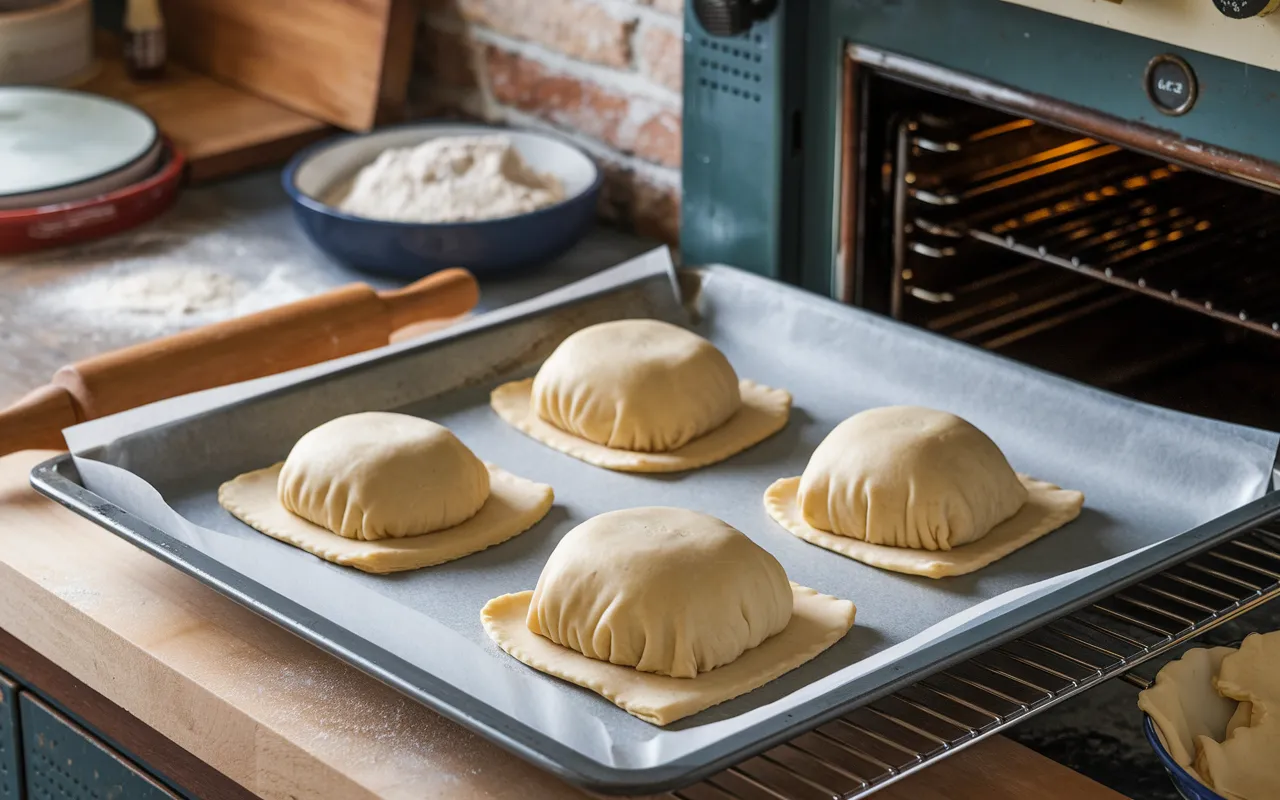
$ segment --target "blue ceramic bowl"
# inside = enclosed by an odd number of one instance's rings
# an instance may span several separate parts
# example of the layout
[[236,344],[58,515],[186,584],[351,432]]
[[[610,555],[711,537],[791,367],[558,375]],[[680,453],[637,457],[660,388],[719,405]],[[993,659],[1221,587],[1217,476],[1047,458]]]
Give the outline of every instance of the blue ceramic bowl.
[[1220,795],[1206,787],[1193,777],[1180,765],[1175,762],[1166,749],[1158,734],[1150,716],[1145,714],[1143,727],[1145,736],[1170,777],[1178,793],[1187,800],[1224,800]]
[[[415,123],[382,129],[369,134],[338,137],[313,146],[296,155],[283,172],[283,187],[291,198],[298,222],[312,241],[335,258],[356,269],[411,280],[447,267],[464,267],[480,277],[533,266],[549,261],[575,244],[595,223],[602,173],[592,159],[575,146],[549,134],[471,124]],[[507,137],[532,169],[557,176],[563,183],[567,199],[550,207],[517,216],[458,223],[410,223],[373,220],[344,213],[329,203],[356,173],[389,147],[412,147],[435,137],[493,135]]]

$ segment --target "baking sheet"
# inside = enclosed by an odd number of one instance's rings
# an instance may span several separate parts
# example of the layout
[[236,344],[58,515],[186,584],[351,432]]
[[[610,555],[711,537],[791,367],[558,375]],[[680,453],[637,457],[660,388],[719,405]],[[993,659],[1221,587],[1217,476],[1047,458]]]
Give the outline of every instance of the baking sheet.
[[[66,433],[86,487],[179,540],[472,698],[474,704],[519,723],[501,734],[519,739],[525,730],[547,737],[602,768],[633,775],[664,768],[697,769],[697,756],[780,726],[819,701],[855,698],[892,683],[909,653],[940,660],[992,626],[1022,624],[1034,602],[1068,602],[1104,566],[1122,561],[1138,569],[1153,545],[1258,498],[1266,491],[1280,436],[1133,403],[728,267],[704,269],[689,296],[693,320],[677,299],[667,252],[656,252],[529,303],[494,312],[432,337],[279,376],[180,398],[72,428]],[[856,628],[821,657],[755,692],[660,730],[631,717],[594,694],[542,675],[506,656],[484,634],[477,615],[484,602],[497,594],[531,588],[556,542],[576,524],[607,509],[648,504],[687,506],[724,518],[778,557],[793,581],[855,601],[859,610]],[[878,571],[807,544],[782,530],[764,512],[760,495],[776,477],[800,474],[812,450],[835,424],[859,410],[894,402],[945,408],[973,421],[1000,445],[1016,469],[1086,492],[1086,507],[1078,521],[978,573],[939,581]],[[371,576],[332,565],[244,527],[215,503],[221,481],[282,459],[299,435],[336,415],[377,408],[424,415],[449,426],[481,457],[556,488],[556,507],[539,526],[501,546],[450,564],[392,576]],[[570,332],[603,319],[642,316],[689,322],[726,352],[740,376],[789,389],[796,396],[792,421],[779,435],[717,466],[686,475],[646,476],[606,472],[545,448],[501,422],[487,407],[488,390],[504,380],[525,376]]]

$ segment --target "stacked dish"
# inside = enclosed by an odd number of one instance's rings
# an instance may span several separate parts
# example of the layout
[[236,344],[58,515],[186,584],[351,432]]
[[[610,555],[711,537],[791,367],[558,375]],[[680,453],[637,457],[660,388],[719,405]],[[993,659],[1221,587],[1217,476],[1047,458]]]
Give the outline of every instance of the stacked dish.
[[98,95],[59,89],[36,87],[0,87],[0,253],[15,253],[108,235],[147,221],[168,207],[176,197],[184,161],[147,115],[133,107]]

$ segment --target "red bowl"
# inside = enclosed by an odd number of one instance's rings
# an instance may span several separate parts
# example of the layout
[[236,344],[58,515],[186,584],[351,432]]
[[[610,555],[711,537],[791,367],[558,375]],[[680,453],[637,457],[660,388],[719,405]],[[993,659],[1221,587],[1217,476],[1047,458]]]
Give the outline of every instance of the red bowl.
[[152,175],[132,185],[89,199],[28,209],[0,211],[0,255],[11,255],[100,238],[128,230],[152,219],[171,206],[178,194],[186,163],[185,158],[166,137],[159,167]]

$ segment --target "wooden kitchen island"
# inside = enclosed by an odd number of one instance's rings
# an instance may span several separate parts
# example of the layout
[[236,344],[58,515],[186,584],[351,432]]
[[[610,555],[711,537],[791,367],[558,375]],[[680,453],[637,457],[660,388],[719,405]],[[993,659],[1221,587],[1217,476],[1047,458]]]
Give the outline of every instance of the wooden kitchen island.
[[[95,525],[38,496],[28,485],[29,469],[53,453],[21,452],[0,459],[0,798],[281,798],[503,798],[537,800],[586,796],[303,641]],[[173,211],[133,234],[80,248],[0,261],[0,406],[47,380],[59,365],[169,331],[128,325],[70,303],[66,289],[88,279],[172,265],[215,266],[265,290],[311,292],[363,278],[332,263],[301,238],[274,176],[265,173],[188,192]],[[887,800],[950,798],[1117,798],[1117,794],[1005,738],[992,738],[877,794]],[[514,281],[482,285],[482,308],[492,308],[550,290],[648,249],[649,243],[601,230],[556,264]],[[711,789],[696,796],[717,798]]]
[[[29,469],[54,453],[23,452],[0,459],[0,669],[26,687],[32,701],[64,723],[64,738],[84,737],[108,764],[116,752],[138,767],[117,762],[119,769],[148,771],[170,788],[150,787],[158,798],[173,792],[197,798],[502,798],[536,800],[587,796],[350,667],[102,529],[37,495],[28,485]],[[891,800],[1055,798],[1119,798],[1114,792],[1009,740],[995,736],[876,795]],[[68,792],[53,797],[134,797],[149,778],[133,776],[132,791],[111,795],[112,775],[102,768],[83,770],[70,758],[65,773],[88,785],[96,769],[103,782],[94,794]]]

